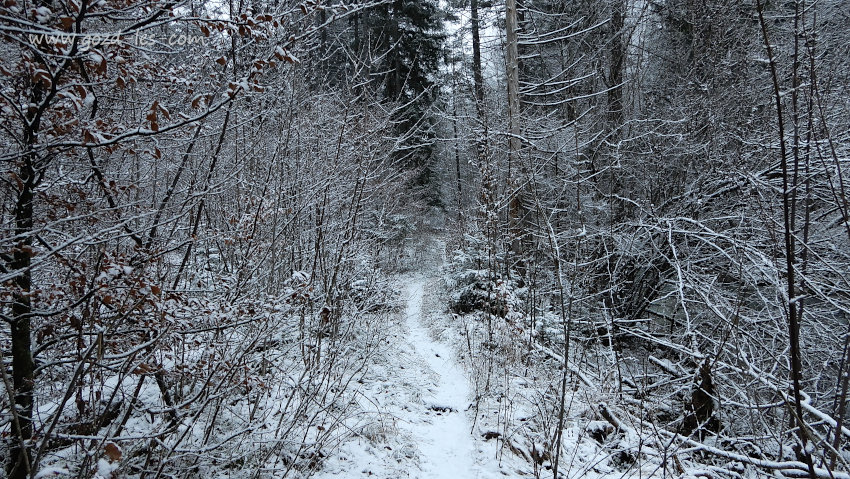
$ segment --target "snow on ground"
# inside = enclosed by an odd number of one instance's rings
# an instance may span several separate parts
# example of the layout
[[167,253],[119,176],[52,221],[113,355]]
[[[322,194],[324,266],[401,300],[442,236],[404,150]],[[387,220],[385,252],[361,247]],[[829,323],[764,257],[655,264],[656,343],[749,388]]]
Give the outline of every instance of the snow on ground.
[[419,436],[419,446],[422,456],[421,468],[423,478],[464,477],[475,478],[480,476],[474,460],[476,445],[470,433],[470,426],[465,413],[469,408],[469,388],[468,381],[459,364],[453,360],[454,353],[444,344],[435,342],[422,324],[422,308],[425,282],[419,279],[409,285],[406,312],[406,324],[409,332],[408,339],[415,353],[422,358],[433,387],[429,388],[423,399],[430,410],[431,421],[416,429],[415,434]]
[[[350,436],[337,453],[325,459],[315,477],[319,479],[369,477],[388,479],[483,479],[536,477],[532,459],[538,454],[538,477],[551,477],[551,459],[539,455],[547,450],[545,432],[550,431],[556,414],[543,406],[552,402],[561,374],[553,365],[524,366],[506,373],[501,363],[495,368],[504,372],[488,378],[490,393],[475,403],[473,382],[481,388],[484,373],[480,359],[470,357],[469,351],[480,351],[485,347],[480,332],[472,333],[476,326],[445,310],[446,298],[437,266],[445,245],[437,241],[420,245],[418,253],[412,257],[418,271],[397,281],[404,306],[381,333],[386,342],[374,356],[368,370],[357,385],[360,413],[353,422],[346,423]],[[671,465],[641,457],[650,451],[644,437],[629,428],[615,434],[606,434],[604,446],[591,434],[598,429],[608,429],[608,423],[602,420],[594,406],[608,402],[605,392],[586,387],[568,391],[559,477],[590,479],[667,477]],[[503,341],[514,341],[513,336],[505,335]],[[480,377],[469,377],[474,369]],[[506,352],[512,349],[500,343]]]
[[364,411],[358,425],[352,428],[353,438],[342,446],[338,453],[328,458],[315,477],[326,479],[337,477],[366,477],[434,479],[468,479],[532,477],[531,469],[525,462],[506,454],[500,454],[498,441],[483,439],[477,430],[473,433],[471,423],[469,379],[451,347],[436,339],[427,319],[436,311],[428,311],[429,297],[437,288],[437,280],[419,277],[403,280],[406,306],[396,322],[389,324],[388,343],[383,354],[378,357],[360,384],[360,404]]

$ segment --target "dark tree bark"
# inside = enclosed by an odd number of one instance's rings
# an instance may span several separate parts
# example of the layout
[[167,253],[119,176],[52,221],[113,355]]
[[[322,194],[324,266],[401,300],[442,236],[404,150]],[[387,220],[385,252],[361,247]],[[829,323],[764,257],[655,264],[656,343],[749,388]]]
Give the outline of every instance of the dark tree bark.
[[481,57],[480,24],[478,5],[478,0],[471,0],[470,4],[473,54],[473,73],[476,104],[479,120],[483,118],[484,87],[482,70]]
[[12,362],[12,370],[16,416],[15,431],[19,438],[13,449],[8,474],[10,479],[23,479],[29,476],[30,460],[29,448],[26,444],[33,436],[32,422],[34,379],[34,363],[32,355],[30,318],[32,310],[31,298],[32,282],[30,270],[31,263],[32,241],[31,232],[33,224],[33,192],[35,185],[35,173],[32,167],[32,159],[28,154],[20,171],[20,178],[22,185],[15,210],[15,232],[20,239],[12,255],[11,270],[20,272],[13,281],[11,330]]
[[[13,280],[10,329],[12,356],[12,371],[14,394],[14,432],[18,439],[12,449],[7,471],[9,479],[24,479],[29,476],[31,465],[31,456],[28,443],[33,434],[32,418],[33,412],[34,368],[31,337],[32,289],[31,260],[33,253],[33,210],[34,191],[37,184],[36,155],[32,150],[36,142],[42,111],[35,109],[28,114],[24,135],[24,143],[29,150],[20,158],[21,164],[18,174],[19,188],[14,209],[15,233],[18,240],[12,253],[8,268],[17,274]],[[38,104],[43,100],[44,93],[40,85],[35,85],[32,94],[33,104]]]
[[623,37],[624,33],[625,6],[622,0],[614,0],[612,5],[611,20],[612,35],[611,42],[607,101],[608,99],[608,117],[613,132],[623,123],[623,92],[622,85],[624,77],[624,70],[626,49]]

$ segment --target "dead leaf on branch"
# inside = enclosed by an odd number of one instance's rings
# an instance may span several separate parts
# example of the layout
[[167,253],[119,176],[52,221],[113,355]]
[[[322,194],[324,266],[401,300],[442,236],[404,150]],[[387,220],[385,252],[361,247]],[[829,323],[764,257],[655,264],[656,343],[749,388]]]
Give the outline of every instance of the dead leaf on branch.
[[104,446],[106,456],[113,462],[121,460],[122,454],[121,450],[114,442],[109,442]]

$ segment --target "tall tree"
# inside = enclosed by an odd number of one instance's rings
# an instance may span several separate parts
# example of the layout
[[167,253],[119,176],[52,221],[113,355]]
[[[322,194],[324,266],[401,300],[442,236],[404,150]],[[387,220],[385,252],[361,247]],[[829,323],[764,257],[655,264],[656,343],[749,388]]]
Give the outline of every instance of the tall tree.
[[374,59],[370,66],[372,77],[379,79],[376,83],[385,100],[397,104],[394,115],[399,145],[397,152],[397,159],[408,167],[417,169],[421,172],[415,182],[415,186],[424,187],[432,204],[440,201],[435,183],[437,173],[432,165],[433,141],[433,118],[429,110],[440,91],[435,79],[443,57],[443,43],[444,39],[443,22],[444,13],[435,0],[414,1],[406,0],[394,0],[387,4],[372,10],[359,21],[371,43],[362,45],[370,53],[362,56]]

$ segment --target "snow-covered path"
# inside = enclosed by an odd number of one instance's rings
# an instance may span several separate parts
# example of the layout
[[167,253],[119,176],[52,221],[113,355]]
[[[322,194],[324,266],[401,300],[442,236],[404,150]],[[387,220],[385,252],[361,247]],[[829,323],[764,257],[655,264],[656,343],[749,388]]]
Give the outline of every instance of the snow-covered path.
[[481,479],[533,477],[526,463],[500,454],[500,441],[483,439],[481,428],[472,429],[473,414],[470,382],[451,345],[435,337],[440,332],[447,333],[441,306],[443,299],[438,296],[439,280],[432,275],[421,274],[400,278],[400,297],[405,307],[382,331],[383,345],[366,374],[360,381],[358,402],[362,410],[348,425],[354,436],[343,443],[339,451],[324,461],[322,469],[313,477],[318,479],[370,477],[385,479]]
[[425,281],[417,280],[408,286],[405,316],[409,334],[408,339],[415,353],[422,357],[424,365],[427,369],[424,373],[433,377],[433,384],[422,398],[431,412],[431,422],[412,431],[420,450],[422,479],[454,478],[463,479],[480,477],[473,459],[476,453],[476,447],[465,412],[469,405],[469,382],[458,363],[453,360],[453,353],[447,345],[433,340],[422,322],[422,311]]

